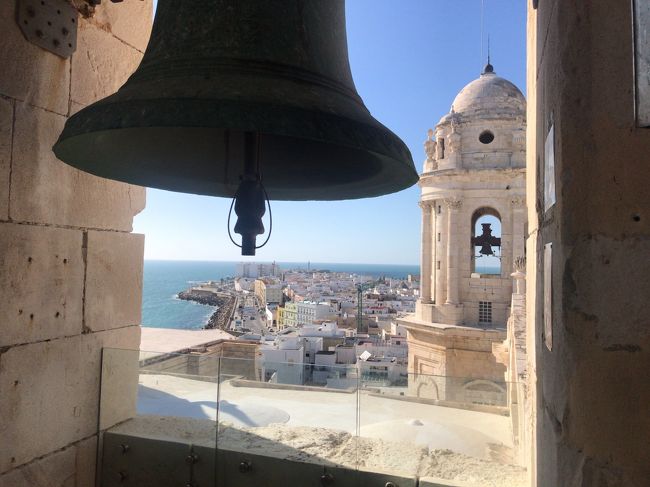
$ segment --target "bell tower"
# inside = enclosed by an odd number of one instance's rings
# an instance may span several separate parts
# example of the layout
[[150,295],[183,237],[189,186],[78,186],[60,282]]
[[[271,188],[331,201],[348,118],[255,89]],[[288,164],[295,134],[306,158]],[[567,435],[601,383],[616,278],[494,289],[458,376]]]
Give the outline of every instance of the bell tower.
[[462,377],[471,376],[503,381],[504,366],[495,361],[491,345],[504,341],[513,290],[513,263],[524,256],[526,219],[525,202],[525,97],[515,85],[496,74],[489,62],[479,77],[463,88],[454,100],[450,110],[427,135],[424,145],[426,157],[420,178],[422,222],[420,295],[415,314],[401,322],[409,331],[409,372]]

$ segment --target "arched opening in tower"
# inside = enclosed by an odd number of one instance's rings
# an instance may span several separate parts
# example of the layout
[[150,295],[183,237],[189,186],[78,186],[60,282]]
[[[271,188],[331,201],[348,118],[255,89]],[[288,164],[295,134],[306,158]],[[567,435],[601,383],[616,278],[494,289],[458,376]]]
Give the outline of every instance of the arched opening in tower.
[[497,210],[489,207],[483,207],[476,210],[472,215],[471,230],[471,272],[483,275],[501,275],[501,217]]

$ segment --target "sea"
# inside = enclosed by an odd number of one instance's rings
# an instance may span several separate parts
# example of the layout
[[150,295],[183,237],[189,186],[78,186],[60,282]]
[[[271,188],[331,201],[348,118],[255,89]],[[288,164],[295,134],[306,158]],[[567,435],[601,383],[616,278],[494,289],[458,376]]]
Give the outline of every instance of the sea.
[[[184,329],[201,329],[207,322],[210,316],[215,312],[216,308],[178,299],[177,293],[186,289],[197,283],[235,276],[237,262],[215,261],[170,261],[144,260],[142,324],[146,327]],[[363,264],[310,262],[308,267],[312,270],[326,270],[378,277],[406,278],[410,274],[419,275],[419,265]],[[307,270],[309,263],[276,262],[284,270],[300,269]],[[488,269],[482,270],[478,272],[489,272]]]

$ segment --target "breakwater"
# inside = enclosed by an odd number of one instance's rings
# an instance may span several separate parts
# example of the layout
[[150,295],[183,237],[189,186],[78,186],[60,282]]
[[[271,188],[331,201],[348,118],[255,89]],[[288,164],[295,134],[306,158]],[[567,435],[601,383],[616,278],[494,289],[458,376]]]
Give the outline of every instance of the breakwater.
[[237,300],[235,297],[227,293],[219,292],[215,292],[204,290],[191,289],[189,290],[178,292],[178,298],[182,300],[191,301],[206,305],[219,307],[216,311],[212,314],[204,328],[207,329],[219,329],[227,331]]

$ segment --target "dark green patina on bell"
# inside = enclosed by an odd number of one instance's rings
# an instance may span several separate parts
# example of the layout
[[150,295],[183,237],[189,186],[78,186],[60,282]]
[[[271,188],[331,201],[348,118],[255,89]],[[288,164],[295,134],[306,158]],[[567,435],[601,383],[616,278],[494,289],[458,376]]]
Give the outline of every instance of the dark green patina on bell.
[[232,197],[239,186],[244,169],[244,133],[254,133],[259,143],[259,174],[271,200],[335,200],[376,196],[402,190],[418,180],[409,150],[399,138],[371,116],[354,88],[348,61],[343,0],[202,0],[184,1],[160,0],[149,44],[139,67],[119,91],[71,116],[53,150],[58,158],[70,165],[99,176],[145,186],[188,193]]

